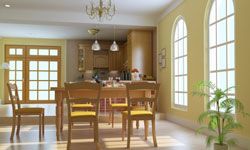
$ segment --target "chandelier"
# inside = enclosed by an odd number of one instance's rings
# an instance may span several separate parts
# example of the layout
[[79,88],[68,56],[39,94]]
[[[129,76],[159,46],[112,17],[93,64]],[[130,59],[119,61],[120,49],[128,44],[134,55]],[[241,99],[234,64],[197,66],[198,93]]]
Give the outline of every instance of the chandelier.
[[100,21],[101,23],[104,19],[104,18],[108,20],[111,20],[114,15],[115,15],[116,11],[116,7],[114,3],[112,5],[112,0],[99,0],[99,3],[96,7],[94,2],[95,1],[91,0],[90,5],[86,5],[86,12],[90,19],[96,19]]

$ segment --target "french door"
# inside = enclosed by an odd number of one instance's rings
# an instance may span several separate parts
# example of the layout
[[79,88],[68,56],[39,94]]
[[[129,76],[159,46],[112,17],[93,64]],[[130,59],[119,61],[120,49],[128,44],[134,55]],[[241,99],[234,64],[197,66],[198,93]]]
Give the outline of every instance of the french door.
[[[5,45],[5,52],[6,56],[5,60],[9,63],[10,67],[8,71],[6,71],[5,78],[5,82],[16,83],[18,87],[18,91],[20,99],[21,99],[22,103],[53,103],[55,99],[55,95],[54,91],[50,91],[52,87],[58,87],[61,81],[60,78],[60,70],[61,72],[60,66],[61,56],[60,47],[50,46],[27,46],[9,45]],[[6,87],[5,96],[5,103],[10,103],[7,88]]]

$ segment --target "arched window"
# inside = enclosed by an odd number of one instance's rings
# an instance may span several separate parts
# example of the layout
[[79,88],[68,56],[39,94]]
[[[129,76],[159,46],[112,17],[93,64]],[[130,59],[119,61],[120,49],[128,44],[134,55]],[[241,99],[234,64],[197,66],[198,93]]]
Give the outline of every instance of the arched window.
[[174,106],[180,107],[187,106],[188,102],[187,85],[187,75],[188,77],[187,68],[187,31],[186,24],[182,17],[179,17],[176,22],[174,26],[173,49],[173,80],[172,78],[173,84],[173,102]]
[[[234,4],[233,0],[213,0],[210,9],[209,17],[208,23],[209,21],[208,30],[209,35],[208,46],[208,62],[209,60],[208,72],[209,80],[215,84],[219,88],[223,90],[229,87],[235,86],[235,23]],[[235,95],[235,90],[233,89],[227,93],[228,95],[234,97]]]

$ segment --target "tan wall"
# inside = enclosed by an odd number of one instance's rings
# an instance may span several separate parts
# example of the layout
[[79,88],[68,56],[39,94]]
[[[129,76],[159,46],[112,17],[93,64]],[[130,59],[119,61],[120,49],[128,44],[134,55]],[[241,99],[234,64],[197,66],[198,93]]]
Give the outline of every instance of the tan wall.
[[[207,4],[209,0],[185,0],[182,4],[164,18],[158,25],[158,50],[164,48],[168,49],[166,54],[167,58],[167,67],[164,69],[159,69],[158,65],[158,80],[161,84],[160,95],[160,106],[159,110],[169,115],[175,116],[184,119],[188,120],[195,123],[197,119],[199,114],[204,111],[204,103],[202,98],[197,97],[193,97],[191,93],[195,84],[199,81],[204,79],[204,18],[206,10]],[[187,111],[178,110],[171,107],[171,36],[173,25],[175,20],[179,15],[183,16],[186,22],[188,31],[188,89],[189,93],[188,100],[188,107]],[[249,42],[250,28],[250,22],[249,18],[250,10],[249,8],[250,4],[250,0],[235,0],[236,22],[236,83],[238,87],[236,90],[236,97],[242,100],[245,106],[245,109],[250,113],[250,96],[248,95],[249,91],[250,77],[250,71],[249,67],[250,61],[250,46]],[[239,120],[244,125],[244,129],[238,132],[244,136],[250,137],[250,118],[246,119],[242,119],[242,117],[237,116]]]
[[78,50],[79,44],[83,43],[85,41],[83,40],[67,40],[67,56],[66,56],[68,61],[67,62],[67,68],[66,72],[67,76],[67,81],[75,81],[80,79],[82,75],[82,73],[78,71]]
[[[3,38],[1,39],[0,40],[0,66],[4,60],[4,46],[7,45],[36,45],[55,46],[60,46],[61,48],[62,53],[61,54],[62,61],[61,62],[61,72],[62,86],[64,83],[65,80],[66,82],[66,54],[65,56],[66,50],[66,42],[65,40],[39,39],[34,39],[16,38]],[[4,86],[5,88],[4,81],[4,75],[3,70],[0,70],[0,99],[3,99],[4,95]]]

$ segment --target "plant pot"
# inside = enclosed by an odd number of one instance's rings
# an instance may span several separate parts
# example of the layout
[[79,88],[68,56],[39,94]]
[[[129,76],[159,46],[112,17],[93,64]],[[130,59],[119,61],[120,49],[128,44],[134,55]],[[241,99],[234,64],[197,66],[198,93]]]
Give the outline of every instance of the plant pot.
[[214,143],[214,150],[228,150],[228,145],[225,144],[221,145],[217,143]]

